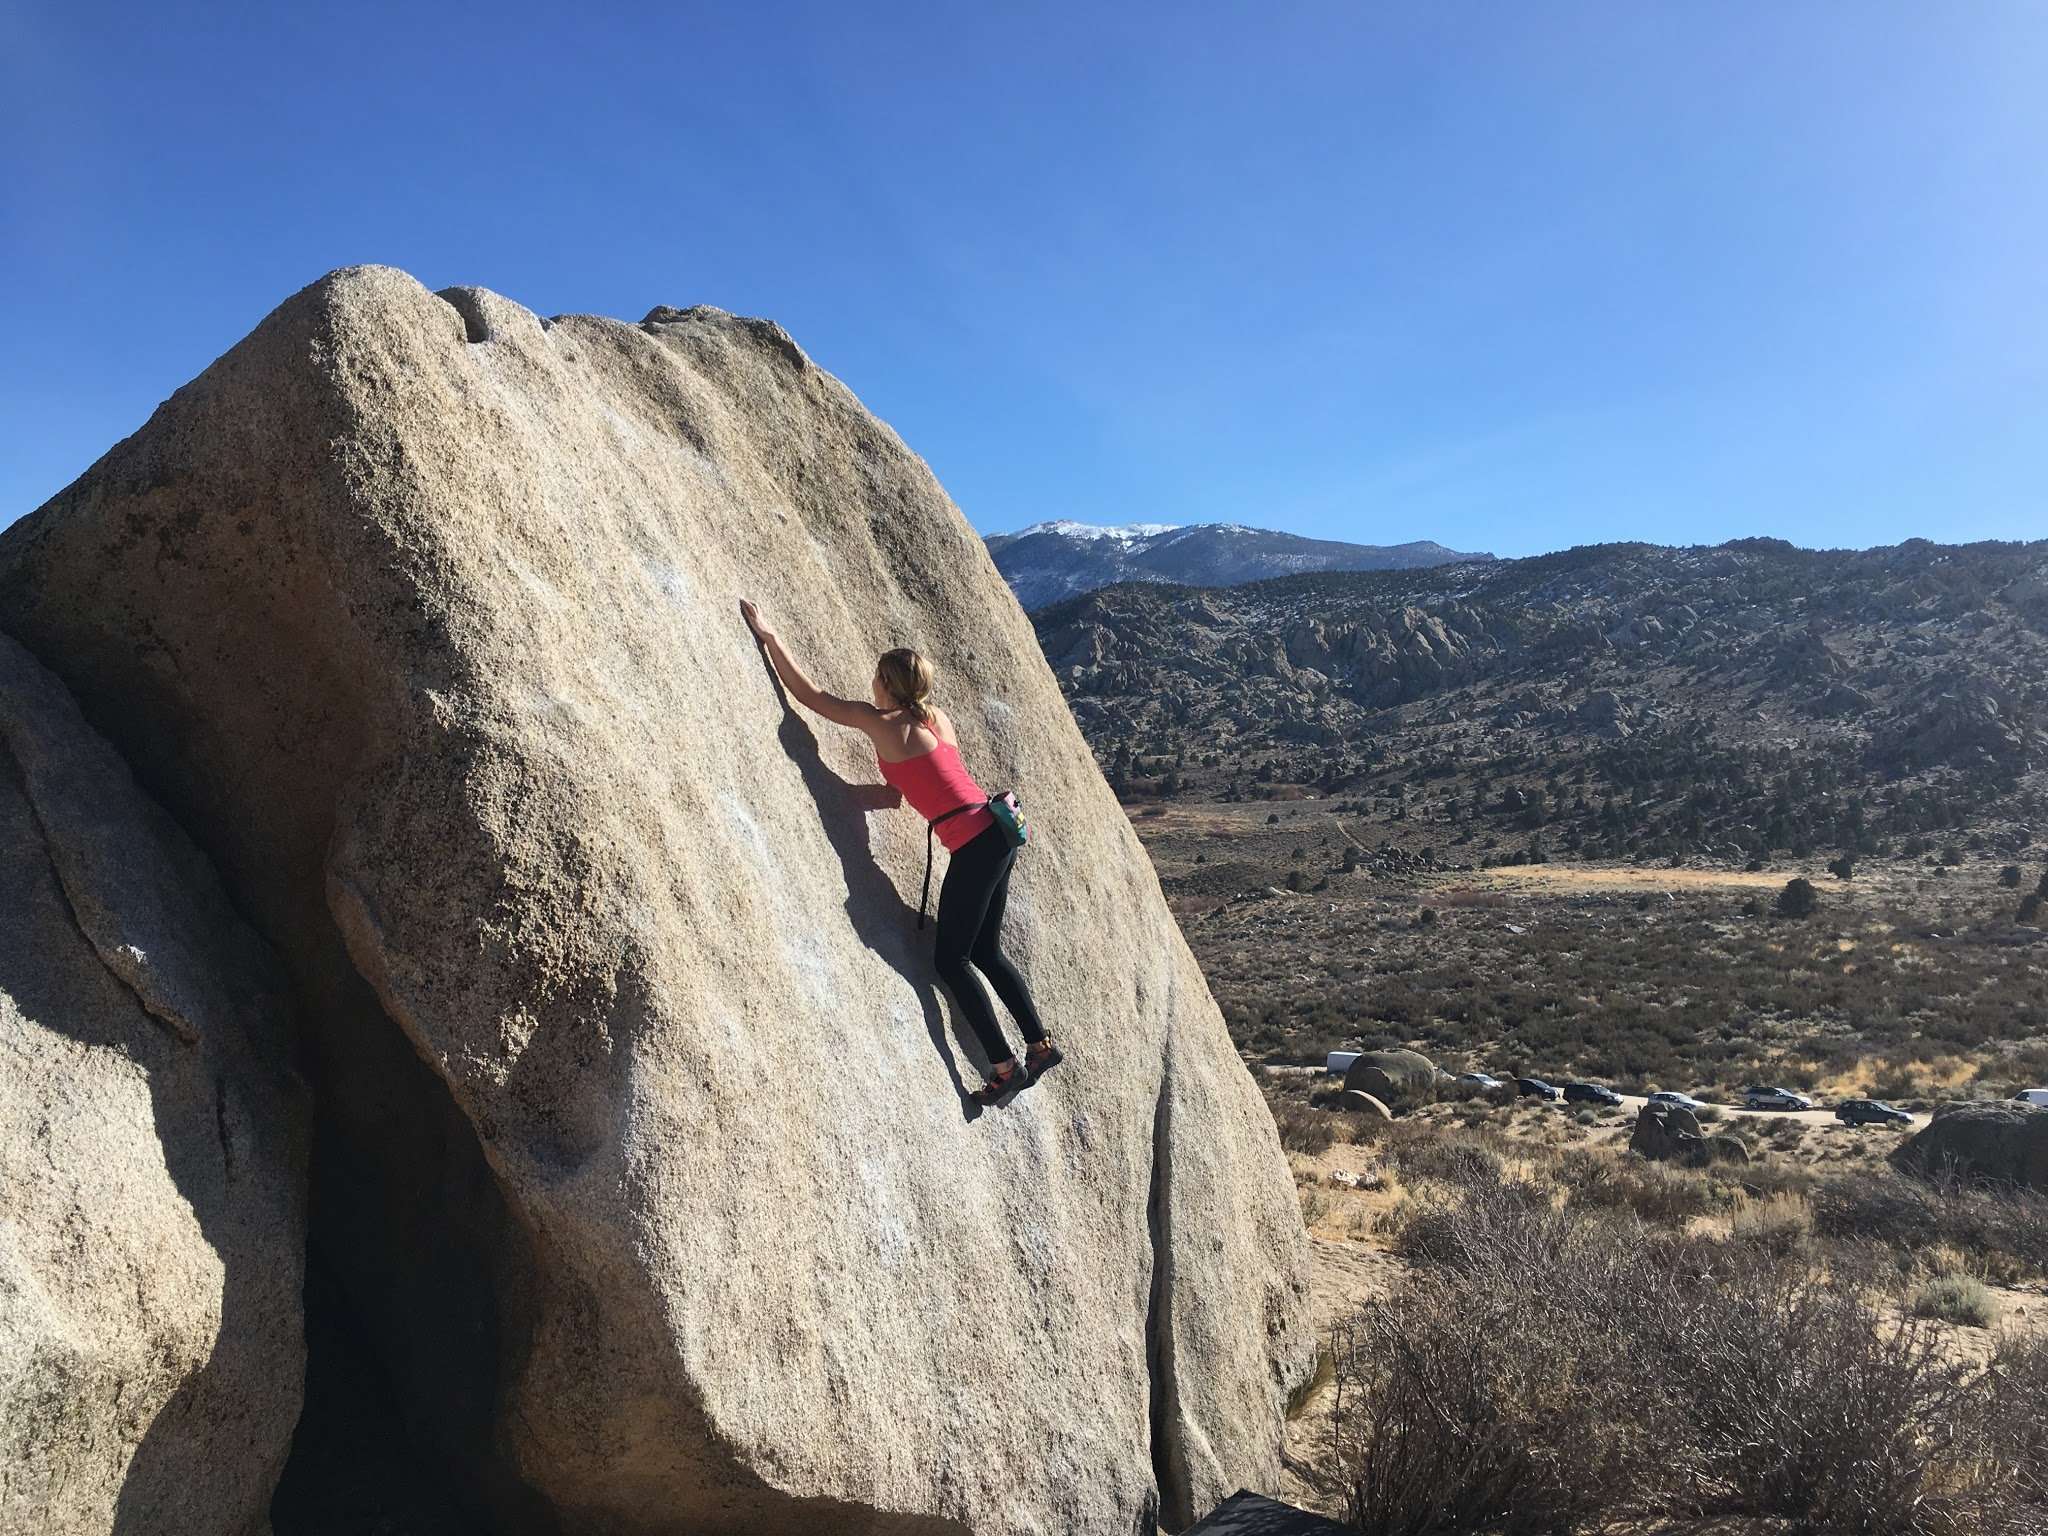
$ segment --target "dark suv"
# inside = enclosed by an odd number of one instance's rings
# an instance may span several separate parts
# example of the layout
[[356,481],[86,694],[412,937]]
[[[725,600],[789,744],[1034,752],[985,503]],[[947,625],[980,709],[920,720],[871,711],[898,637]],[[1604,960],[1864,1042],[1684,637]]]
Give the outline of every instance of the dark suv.
[[1569,1103],[1586,1102],[1595,1103],[1611,1107],[1620,1107],[1623,1103],[1622,1096],[1610,1088],[1589,1082],[1573,1082],[1567,1084],[1563,1091],[1564,1100]]
[[1885,1125],[1910,1125],[1911,1115],[1881,1101],[1865,1099],[1850,1099],[1836,1106],[1835,1113],[1837,1120],[1850,1125],[1878,1124]]

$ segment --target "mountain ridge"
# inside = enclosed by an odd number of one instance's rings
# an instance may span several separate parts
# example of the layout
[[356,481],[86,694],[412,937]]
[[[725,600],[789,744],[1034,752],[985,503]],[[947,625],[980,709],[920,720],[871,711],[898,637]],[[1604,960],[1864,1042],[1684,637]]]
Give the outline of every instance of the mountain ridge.
[[1455,551],[1428,539],[1381,546],[1315,538],[1235,523],[1094,525],[1056,518],[984,539],[998,568],[1027,611],[1125,580],[1223,586],[1311,571],[1402,569],[1494,561],[1492,554]]
[[1772,539],[1709,546],[1595,545],[1520,559],[1414,571],[1316,572],[1222,588],[1125,582],[1049,605],[1031,614],[1045,654],[1114,785],[1228,799],[1309,792],[1425,793],[1433,855],[1460,862],[1519,856],[1757,856],[1777,848],[1824,847],[1865,854],[1916,836],[2023,826],[2048,812],[2048,541],[1945,546],[1919,540],[1865,551],[1806,551]]

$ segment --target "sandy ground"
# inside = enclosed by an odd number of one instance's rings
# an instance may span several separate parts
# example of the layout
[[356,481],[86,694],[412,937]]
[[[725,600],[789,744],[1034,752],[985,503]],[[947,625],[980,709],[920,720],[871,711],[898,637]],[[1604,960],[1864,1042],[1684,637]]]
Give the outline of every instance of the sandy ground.
[[1818,884],[1833,878],[1816,869],[1785,869],[1752,872],[1737,870],[1674,868],[1599,867],[1561,864],[1507,865],[1445,877],[1439,887],[1479,885],[1542,892],[1606,889],[1652,891],[1670,890],[1749,889],[1780,890],[1790,879],[1802,875]]

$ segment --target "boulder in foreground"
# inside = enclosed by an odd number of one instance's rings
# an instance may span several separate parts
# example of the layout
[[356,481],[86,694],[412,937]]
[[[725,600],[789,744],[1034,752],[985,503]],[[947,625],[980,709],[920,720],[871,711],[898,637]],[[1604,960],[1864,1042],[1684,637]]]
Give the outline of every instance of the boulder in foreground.
[[304,1117],[302,1098],[279,1059],[289,1045],[282,979],[261,943],[235,918],[205,860],[138,790],[114,751],[85,724],[60,682],[0,634],[0,1531],[10,1536],[181,1536],[259,1532],[300,1410]]
[[[917,457],[775,326],[707,310],[545,320],[483,289],[431,293],[399,271],[357,267],[299,293],[54,502],[0,537],[0,620],[50,661],[224,870],[236,900],[287,958],[320,1106],[312,1253],[392,1387],[394,1425],[501,1532],[859,1530],[1108,1533],[1183,1524],[1237,1486],[1277,1486],[1282,1404],[1311,1364],[1304,1233],[1273,1127],[1154,877],[987,551]],[[787,706],[739,616],[752,596],[826,686],[860,697],[880,651],[907,643],[929,654],[976,776],[1023,793],[1034,835],[1013,879],[1006,936],[1069,1063],[1005,1110],[970,1119],[961,1094],[984,1066],[951,1018],[913,919],[925,829],[883,793],[867,742]]]

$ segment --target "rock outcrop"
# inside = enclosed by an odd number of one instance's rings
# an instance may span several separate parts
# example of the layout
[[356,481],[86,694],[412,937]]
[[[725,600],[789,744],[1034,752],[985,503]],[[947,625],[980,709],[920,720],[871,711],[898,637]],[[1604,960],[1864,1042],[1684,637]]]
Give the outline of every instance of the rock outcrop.
[[[546,320],[478,288],[431,294],[399,271],[357,267],[300,292],[55,501],[0,537],[0,622],[52,664],[202,846],[293,973],[319,1107],[311,1262],[391,1386],[394,1425],[494,1530],[1118,1532],[1182,1525],[1240,1485],[1276,1486],[1282,1405],[1312,1364],[1304,1234],[1274,1129],[1132,833],[986,550],[916,456],[775,326],[706,309]],[[913,916],[925,830],[882,789],[865,739],[804,716],[783,698],[736,609],[752,596],[824,685],[861,697],[879,651],[912,643],[932,658],[970,765],[989,787],[1017,786],[1033,827],[1011,891],[1007,938],[1069,1063],[1011,1106],[974,1118],[960,1091],[983,1065],[947,1013]],[[296,1454],[288,1492],[315,1496]]]
[[1898,1147],[1892,1158],[1901,1168],[1921,1174],[1950,1175],[2015,1184],[2048,1194],[2048,1108],[2011,1100],[1948,1105],[1938,1110],[1928,1125]]
[[113,750],[86,725],[60,683],[13,642],[0,635],[0,1531],[9,1536],[182,1536],[260,1531],[300,1408],[305,1105],[281,1057],[290,1047],[283,983],[271,956],[229,909],[212,870],[135,784]]
[[1738,1137],[1705,1134],[1695,1113],[1682,1107],[1665,1105],[1645,1105],[1639,1111],[1630,1136],[1630,1149],[1652,1161],[1675,1161],[1690,1167],[1702,1167],[1714,1163],[1747,1164],[1753,1160],[1748,1148]]

